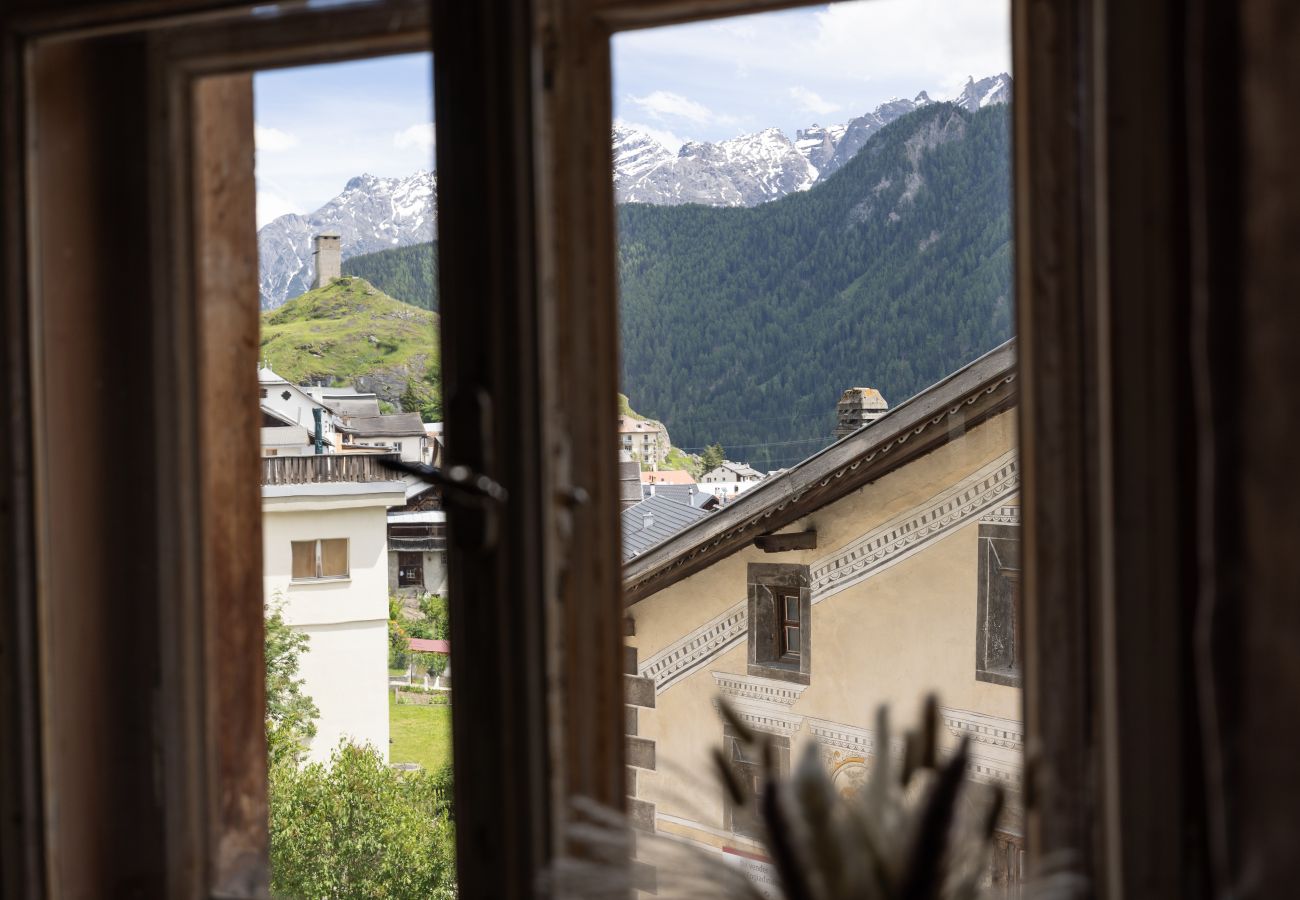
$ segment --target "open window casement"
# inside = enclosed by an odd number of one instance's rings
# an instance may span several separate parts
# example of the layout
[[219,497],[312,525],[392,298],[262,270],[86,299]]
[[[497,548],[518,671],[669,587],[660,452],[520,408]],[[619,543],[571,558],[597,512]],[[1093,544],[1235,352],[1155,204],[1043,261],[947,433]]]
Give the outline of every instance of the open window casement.
[[[449,534],[453,642],[458,646],[455,742],[459,877],[464,897],[531,897],[546,862],[565,849],[563,826],[573,797],[623,805],[623,693],[615,435],[617,365],[608,37],[616,30],[788,5],[760,0],[527,0],[262,7],[196,1],[13,3],[3,16],[3,364],[10,401],[0,460],[0,568],[6,595],[0,639],[0,879],[6,896],[258,897],[267,883],[257,432],[257,298],[250,69],[434,47],[439,143],[447,461],[490,475],[510,493],[504,505],[461,511]],[[1285,416],[1294,366],[1296,256],[1287,241],[1299,218],[1294,32],[1290,0],[1135,4],[1111,0],[1015,0],[1015,222],[1024,481],[1021,635],[1030,761],[1028,859],[1070,851],[1098,896],[1198,896],[1213,871],[1222,890],[1239,883],[1247,848],[1260,897],[1294,891],[1295,739],[1274,711],[1295,705],[1294,420]]]

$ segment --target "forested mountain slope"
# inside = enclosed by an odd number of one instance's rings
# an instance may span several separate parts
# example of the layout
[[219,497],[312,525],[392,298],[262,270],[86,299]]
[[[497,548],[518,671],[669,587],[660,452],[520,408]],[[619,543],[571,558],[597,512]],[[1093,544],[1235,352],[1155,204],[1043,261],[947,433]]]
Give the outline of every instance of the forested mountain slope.
[[691,451],[718,440],[731,458],[747,460],[759,468],[790,465],[829,443],[838,394],[848,386],[877,386],[893,406],[1010,337],[1012,317],[1008,106],[992,105],[974,112],[948,104],[933,104],[903,117],[881,129],[846,166],[808,191],[752,208],[624,205],[619,213],[624,391],[637,398],[641,411],[664,421],[680,446]]
[[[809,190],[751,208],[625,204],[619,209],[623,385],[643,413],[665,422],[676,444],[693,453],[719,441],[731,457],[764,468],[789,466],[830,442],[839,393],[851,386],[876,386],[894,406],[1010,337],[1012,319],[1009,107],[997,103],[974,109],[936,102],[884,125],[847,164]],[[436,305],[436,265],[429,244],[358,257],[344,264],[386,291],[411,303]]]
[[356,276],[378,287],[389,296],[424,309],[436,311],[438,292],[436,241],[359,255],[343,261],[342,270],[343,275]]

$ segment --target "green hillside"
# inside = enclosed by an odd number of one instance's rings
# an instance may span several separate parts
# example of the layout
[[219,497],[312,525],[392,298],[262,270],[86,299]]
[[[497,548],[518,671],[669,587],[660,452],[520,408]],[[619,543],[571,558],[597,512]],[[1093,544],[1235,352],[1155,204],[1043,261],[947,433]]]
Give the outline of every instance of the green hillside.
[[752,208],[626,205],[619,210],[623,389],[636,398],[641,412],[665,422],[678,446],[694,452],[717,440],[732,458],[747,460],[761,469],[789,465],[829,444],[838,396],[847,386],[876,386],[894,406],[1010,337],[1012,317],[1009,109],[997,105],[972,114],[943,103],[905,116],[879,132],[847,166],[811,190]]
[[438,310],[438,294],[436,242],[380,251],[353,257],[343,262],[342,271],[344,275],[358,276],[379,287],[392,297],[427,310]]
[[[991,106],[973,114],[948,104],[933,104],[901,118],[877,133],[847,165],[813,189],[751,208],[627,204],[618,209],[623,392],[635,398],[641,414],[665,422],[676,445],[691,453],[720,442],[731,458],[749,461],[760,469],[789,466],[830,443],[836,399],[847,386],[876,386],[894,406],[1011,337],[1013,314],[1011,267],[1009,107]],[[375,253],[366,263],[378,284],[400,296],[428,272],[435,273],[434,248],[424,246]]]
[[437,341],[437,315],[391,298],[360,278],[345,277],[293,299],[274,310],[262,314],[260,355],[275,372],[295,383],[332,378],[335,384],[356,386],[405,411],[420,411],[427,422],[441,417],[440,362]]

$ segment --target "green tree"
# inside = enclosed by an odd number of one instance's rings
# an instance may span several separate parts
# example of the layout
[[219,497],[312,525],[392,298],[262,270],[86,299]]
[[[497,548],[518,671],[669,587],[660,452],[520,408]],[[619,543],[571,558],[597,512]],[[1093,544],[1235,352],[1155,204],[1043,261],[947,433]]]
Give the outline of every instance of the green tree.
[[401,600],[394,595],[390,595],[389,602],[389,620],[388,624],[389,642],[389,658],[388,665],[390,669],[405,669],[409,661],[409,639],[411,635],[407,626],[407,620],[403,612]]
[[272,767],[281,762],[296,763],[306,744],[316,733],[315,720],[320,713],[312,699],[303,690],[304,680],[298,676],[300,656],[308,647],[309,637],[289,627],[283,617],[283,598],[277,594],[272,602],[266,604],[265,634],[266,698],[266,726],[269,756]]
[[725,449],[719,444],[716,443],[706,446],[701,456],[701,461],[702,473],[706,473],[720,465],[726,460]]
[[448,773],[399,772],[388,766],[373,748],[342,744],[334,751],[328,764],[315,763],[302,767],[286,760],[272,766],[270,773],[270,810],[272,895],[279,898],[331,898],[335,900],[387,900],[393,898],[448,900],[456,897],[454,824],[450,809]]

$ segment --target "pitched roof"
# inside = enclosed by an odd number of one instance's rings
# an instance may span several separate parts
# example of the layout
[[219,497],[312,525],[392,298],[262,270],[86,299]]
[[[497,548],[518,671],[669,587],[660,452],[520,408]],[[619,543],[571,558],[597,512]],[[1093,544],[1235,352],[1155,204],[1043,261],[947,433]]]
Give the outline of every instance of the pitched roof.
[[643,484],[643,497],[660,496],[703,509],[711,509],[719,505],[718,497],[711,493],[700,489],[692,482],[691,484]]
[[641,420],[626,416],[618,416],[618,430],[619,434],[628,433],[657,433],[663,430],[661,423],[651,420]]
[[[702,515],[656,545],[647,546],[633,557],[627,554],[627,527],[625,523],[624,580],[626,602],[633,604],[749,545],[755,538],[786,526],[958,437],[976,425],[1015,407],[1017,400],[1015,339],[1007,342],[894,408],[870,427],[856,431],[779,475],[767,478],[714,513]],[[636,506],[624,511],[624,523]]]
[[639,478],[643,484],[661,484],[688,485],[696,483],[694,478],[687,470],[669,469],[655,471],[642,471]]
[[377,398],[373,395],[345,396],[336,396],[327,394],[323,396],[323,401],[339,415],[348,418],[366,418],[379,417],[381,413]]
[[738,463],[727,460],[723,462],[706,474],[706,476],[722,470],[728,471],[738,476],[755,477],[760,478],[764,477],[762,473],[745,463]]
[[346,430],[357,435],[370,437],[395,436],[426,436],[422,421],[417,413],[402,413],[398,414],[350,418],[346,424]]
[[409,650],[417,652],[432,652],[450,654],[450,648],[449,641],[440,639],[431,639],[409,638]]
[[652,496],[623,510],[621,514],[622,536],[622,553],[624,562],[669,539],[685,528],[710,515],[707,511],[666,497]]

